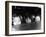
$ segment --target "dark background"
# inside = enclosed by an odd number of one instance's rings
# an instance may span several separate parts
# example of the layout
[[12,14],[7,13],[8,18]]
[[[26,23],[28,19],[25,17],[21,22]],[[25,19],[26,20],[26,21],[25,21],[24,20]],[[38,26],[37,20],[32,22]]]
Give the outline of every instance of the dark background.
[[12,15],[16,14],[19,15],[21,14],[23,16],[28,16],[33,14],[36,15],[41,15],[41,8],[36,7],[32,7],[20,6],[12,6]]

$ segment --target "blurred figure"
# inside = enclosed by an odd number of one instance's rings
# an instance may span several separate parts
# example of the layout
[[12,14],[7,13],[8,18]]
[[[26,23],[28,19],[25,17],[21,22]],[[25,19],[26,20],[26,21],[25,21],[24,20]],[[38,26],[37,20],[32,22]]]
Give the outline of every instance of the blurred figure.
[[35,15],[32,15],[32,18],[35,18]]
[[15,16],[17,17],[13,17],[13,30],[20,30],[21,21],[19,16]]
[[31,19],[32,17],[32,22],[35,22],[35,15],[32,15]]
[[15,25],[17,25],[21,24],[21,21],[19,16],[13,18],[13,24]]
[[35,28],[40,29],[41,29],[41,25],[40,16],[36,16],[35,20],[37,27]]
[[40,22],[40,16],[36,16],[35,20],[36,22]]
[[31,23],[31,20],[28,16],[26,19],[26,23]]

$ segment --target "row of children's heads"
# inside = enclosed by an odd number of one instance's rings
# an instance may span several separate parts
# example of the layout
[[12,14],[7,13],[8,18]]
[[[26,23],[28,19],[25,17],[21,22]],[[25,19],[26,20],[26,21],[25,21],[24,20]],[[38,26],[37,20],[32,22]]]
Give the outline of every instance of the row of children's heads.
[[41,18],[41,15],[37,14],[39,15],[29,14],[31,15],[23,15],[19,14],[21,15],[15,14],[11,17],[16,17],[25,18],[29,18],[27,17],[32,18],[34,18],[38,16]]
[[14,18],[18,17],[22,20],[26,20],[27,19],[28,20],[29,19],[33,21],[37,21],[35,22],[40,21],[41,21],[41,19],[40,15],[35,16],[35,15],[26,16],[18,15],[15,14],[13,17]]

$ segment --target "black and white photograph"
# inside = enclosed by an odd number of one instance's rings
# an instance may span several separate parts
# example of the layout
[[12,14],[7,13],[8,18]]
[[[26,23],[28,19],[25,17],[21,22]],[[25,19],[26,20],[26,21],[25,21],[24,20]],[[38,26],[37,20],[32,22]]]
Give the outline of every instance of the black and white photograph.
[[27,34],[31,33],[29,34],[38,33],[44,33],[44,3],[39,4],[41,3],[29,3],[25,2],[27,3],[21,2],[16,2],[12,3],[14,2],[9,2],[9,34]]
[[37,7],[32,7],[20,6],[12,6],[12,24],[13,30],[17,30],[15,31],[19,30],[17,31],[22,30],[38,30],[42,28],[40,28],[41,26],[41,8]]

